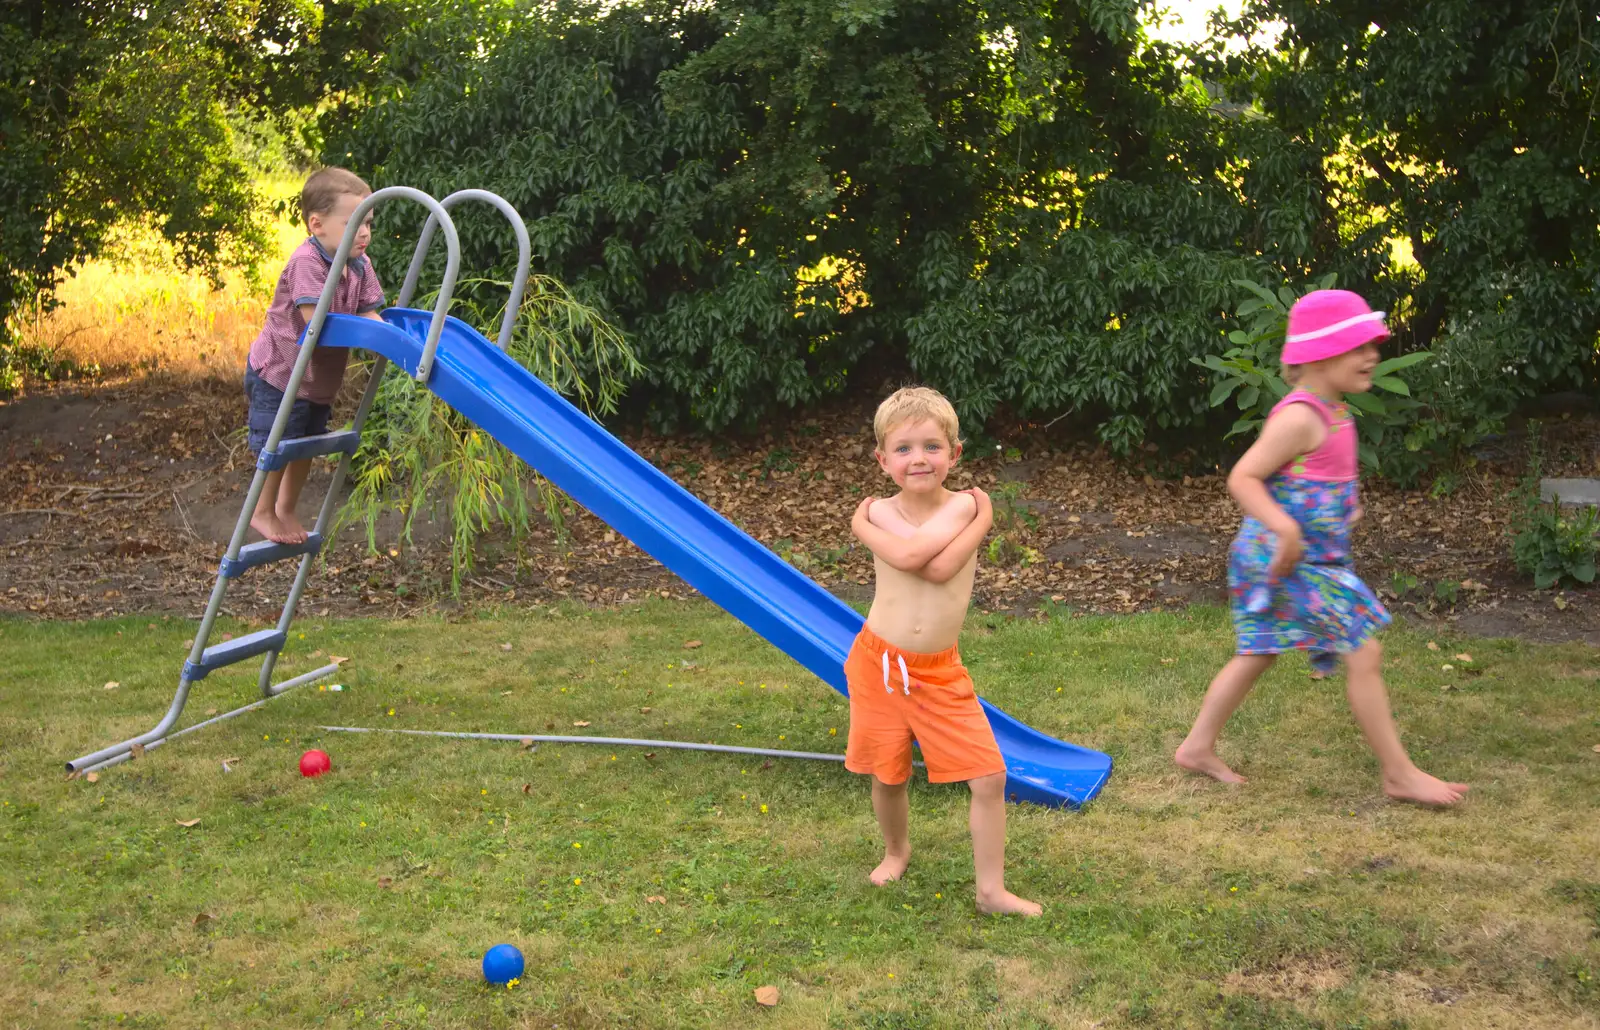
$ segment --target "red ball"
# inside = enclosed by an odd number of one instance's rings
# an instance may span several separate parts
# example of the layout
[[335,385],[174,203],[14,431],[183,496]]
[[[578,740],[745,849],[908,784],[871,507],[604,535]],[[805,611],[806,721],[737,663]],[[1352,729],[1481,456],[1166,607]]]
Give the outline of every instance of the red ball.
[[330,771],[332,767],[330,756],[322,750],[314,749],[305,752],[300,758],[299,769],[303,777],[316,777]]

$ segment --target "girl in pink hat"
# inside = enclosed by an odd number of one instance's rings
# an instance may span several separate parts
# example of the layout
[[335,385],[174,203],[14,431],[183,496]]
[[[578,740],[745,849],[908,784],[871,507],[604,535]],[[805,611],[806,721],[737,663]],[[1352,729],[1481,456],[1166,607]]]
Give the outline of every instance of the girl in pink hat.
[[1400,742],[1381,672],[1381,648],[1375,634],[1392,620],[1380,601],[1350,566],[1350,526],[1359,509],[1356,425],[1342,398],[1371,388],[1380,340],[1389,336],[1382,312],[1375,312],[1354,292],[1322,289],[1305,295],[1291,308],[1282,362],[1295,388],[1272,410],[1257,441],[1232,469],[1227,485],[1246,516],[1231,548],[1229,566],[1230,605],[1238,639],[1237,654],[1212,681],[1193,727],[1174,755],[1178,766],[1231,784],[1245,781],[1216,755],[1215,744],[1226,721],[1279,654],[1294,650],[1345,657],[1349,705],[1381,765],[1384,792],[1393,798],[1444,806],[1461,800],[1468,786],[1439,780],[1415,767]]

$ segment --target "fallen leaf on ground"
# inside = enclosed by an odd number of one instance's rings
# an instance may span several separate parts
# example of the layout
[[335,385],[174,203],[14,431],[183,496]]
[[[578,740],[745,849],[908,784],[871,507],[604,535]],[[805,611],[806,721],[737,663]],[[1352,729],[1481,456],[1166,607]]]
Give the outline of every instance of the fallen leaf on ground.
[[1436,642],[1429,640],[1426,645],[1427,649],[1431,651],[1437,651],[1440,649],[1438,644]]
[[211,914],[204,912],[200,912],[195,915],[191,924],[197,927],[213,920],[214,918]]
[[522,792],[525,794],[531,794],[531,783],[525,783],[522,788]]
[[546,722],[546,730],[552,730],[555,728],[555,724],[552,722]]
[[1596,753],[1600,753],[1600,744],[1595,744],[1591,750]]
[[[643,757],[648,760],[652,760],[655,756],[655,752],[646,752]],[[1600,747],[1597,747],[1596,750],[1600,752]]]
[[647,714],[651,712],[652,708],[648,706],[639,708],[640,714]]
[[699,668],[699,664],[688,660],[684,660],[680,663],[683,670],[690,670]]
[[1441,692],[1448,692],[1457,690],[1458,688],[1451,684],[1444,684],[1441,688]]
[[131,746],[130,751],[131,756],[136,759],[142,757],[145,751],[144,745],[140,744],[135,744]]
[[581,728],[590,726],[591,722],[584,720],[573,721],[573,726]]
[[762,770],[766,770],[772,768],[773,764],[769,759],[768,761],[764,761],[760,767]]
[[779,1001],[779,989],[774,986],[769,985],[758,988],[754,993],[756,1002],[765,1007],[775,1007]]
[[1559,610],[1564,610],[1568,607],[1568,603],[1563,595],[1557,595],[1553,602],[1554,606]]
[[84,775],[85,780],[90,783],[94,783],[98,781],[100,775],[96,772],[90,772]]
[[513,692],[509,690],[505,690],[507,691],[502,691],[500,696],[511,696]]
[[646,902],[652,904],[666,904],[666,897],[657,895],[655,896],[647,896]]
[[197,818],[190,820],[175,820],[176,824],[182,827],[189,828],[199,824],[201,820]]
[[1453,656],[1455,660],[1465,663],[1472,663],[1473,659],[1469,653],[1461,653]]
[[380,888],[387,889],[392,887],[393,883],[393,879],[388,876],[381,876],[377,881]]
[[107,681],[105,684],[103,689],[110,690],[118,688],[121,684],[117,681]]
[[330,655],[328,656],[331,663],[337,665],[341,665],[351,659],[345,656]]
[[530,737],[522,737],[519,742],[521,747],[525,750],[531,750],[535,745],[535,741]]
[[215,716],[220,711],[216,708],[210,708],[204,713],[208,716]]
[[500,645],[500,650],[504,652],[510,652],[512,649],[512,644],[509,642],[505,642]]
[[1445,664],[1441,666],[1441,670],[1446,672],[1454,670],[1454,666],[1450,664]]
[[312,658],[318,658],[322,657],[324,652],[320,649],[312,652],[310,656]]
[[684,642],[683,648],[689,650],[697,649],[703,646],[703,642],[697,639]]

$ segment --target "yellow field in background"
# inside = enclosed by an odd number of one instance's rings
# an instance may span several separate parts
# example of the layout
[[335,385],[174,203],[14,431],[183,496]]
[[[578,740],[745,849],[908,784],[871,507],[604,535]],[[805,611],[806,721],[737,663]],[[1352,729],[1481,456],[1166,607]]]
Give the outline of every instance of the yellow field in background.
[[[298,222],[276,221],[276,251],[263,262],[261,284],[255,289],[237,272],[226,273],[222,289],[214,290],[205,276],[180,271],[161,241],[134,236],[120,243],[114,256],[89,262],[58,288],[59,307],[45,314],[18,318],[22,342],[81,365],[96,364],[105,369],[161,370],[202,376],[242,374],[246,352],[259,331],[281,264],[306,235]],[[258,183],[269,202],[297,194],[301,182],[285,178]]]

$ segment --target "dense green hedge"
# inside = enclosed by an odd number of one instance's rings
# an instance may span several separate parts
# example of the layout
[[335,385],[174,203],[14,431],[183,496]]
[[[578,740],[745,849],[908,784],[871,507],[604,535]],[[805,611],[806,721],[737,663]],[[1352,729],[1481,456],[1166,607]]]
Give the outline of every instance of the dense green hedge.
[[[392,84],[330,135],[330,151],[383,183],[409,183],[440,193],[471,184],[502,193],[529,218],[539,265],[622,322],[647,370],[630,399],[665,426],[747,426],[885,374],[915,376],[948,390],[968,419],[1078,413],[1119,446],[1140,442],[1149,427],[1186,428],[1206,418],[1204,373],[1187,360],[1220,347],[1234,277],[1268,278],[1307,259],[1318,210],[1299,183],[1303,149],[1257,124],[1216,114],[1205,91],[1174,73],[1172,54],[1138,36],[1131,3],[1010,4],[933,0],[904,4],[730,3],[706,11],[652,3],[599,13],[578,8],[511,22],[430,25],[417,41],[493,36],[483,53],[441,52],[417,81]],[[510,236],[488,210],[461,215],[468,267],[510,273]],[[392,279],[404,265],[415,217],[386,222],[373,252]]]

